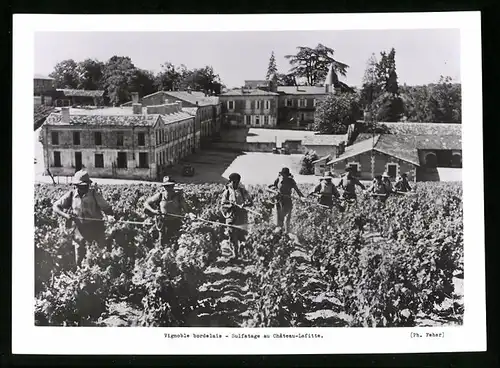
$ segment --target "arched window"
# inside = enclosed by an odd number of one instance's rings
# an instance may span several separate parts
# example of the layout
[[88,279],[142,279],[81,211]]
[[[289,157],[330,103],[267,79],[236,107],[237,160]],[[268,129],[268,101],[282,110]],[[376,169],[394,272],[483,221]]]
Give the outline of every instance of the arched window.
[[435,153],[431,152],[430,152],[425,155],[425,163],[427,167],[429,167],[433,168],[437,167],[437,157]]
[[452,167],[461,168],[462,166],[462,157],[460,153],[453,153],[452,158]]

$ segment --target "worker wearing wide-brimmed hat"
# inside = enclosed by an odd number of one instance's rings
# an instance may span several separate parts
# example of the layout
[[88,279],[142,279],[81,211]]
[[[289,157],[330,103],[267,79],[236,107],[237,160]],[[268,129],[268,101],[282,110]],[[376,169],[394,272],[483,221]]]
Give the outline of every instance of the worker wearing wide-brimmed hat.
[[290,232],[291,216],[293,207],[292,196],[292,190],[295,190],[299,197],[303,198],[304,196],[298,187],[296,181],[294,180],[289,168],[285,167],[278,173],[278,178],[270,185],[268,187],[276,192],[276,225],[279,227],[285,227],[285,231]]
[[333,183],[333,174],[330,172],[325,172],[323,176],[319,179],[320,183],[314,188],[310,195],[314,195],[314,194],[318,195],[318,200],[319,204],[332,208],[334,204],[334,197],[338,199],[340,195],[337,189]]
[[233,173],[229,175],[229,181],[226,186],[221,198],[221,211],[225,219],[226,224],[236,226],[240,228],[228,227],[227,230],[227,234],[232,247],[235,260],[240,256],[240,242],[245,240],[245,237],[247,232],[246,228],[248,224],[248,213],[244,208],[253,205],[253,200],[243,184],[241,182],[241,176],[237,173]]
[[181,190],[176,190],[175,186],[176,184],[169,176],[165,176],[162,181],[161,185],[163,189],[146,200],[144,204],[145,213],[155,215],[157,216],[157,228],[159,232],[159,241],[161,245],[165,245],[177,235],[182,224],[183,216],[184,212],[188,218],[194,219],[195,215],[190,212]]
[[387,189],[387,188],[384,184],[382,175],[376,175],[374,179],[372,184],[367,190],[368,193],[382,201],[385,201],[390,193]]
[[392,193],[393,191],[392,183],[391,183],[389,174],[386,172],[385,171],[382,175],[382,181],[385,187],[388,194]]
[[358,186],[365,190],[365,186],[354,176],[352,167],[347,166],[345,170],[346,170],[346,174],[342,178],[337,186],[343,190],[342,197],[345,199],[356,199],[356,194],[355,187]]
[[[111,206],[102,196],[98,191],[90,187],[92,181],[86,171],[80,170],[75,173],[72,182],[74,188],[66,193],[58,200],[53,204],[53,211],[67,219],[67,227],[71,228],[73,232],[73,243],[75,251],[75,263],[79,267],[86,254],[87,246],[90,242],[95,241],[101,246],[104,246],[106,242],[105,235],[105,228],[102,213],[108,215],[110,221],[115,220],[112,218],[113,212]],[[67,213],[63,210],[69,210]]]
[[406,173],[401,173],[396,182],[394,185],[394,189],[399,192],[407,192],[412,190],[412,189],[408,182],[407,175]]

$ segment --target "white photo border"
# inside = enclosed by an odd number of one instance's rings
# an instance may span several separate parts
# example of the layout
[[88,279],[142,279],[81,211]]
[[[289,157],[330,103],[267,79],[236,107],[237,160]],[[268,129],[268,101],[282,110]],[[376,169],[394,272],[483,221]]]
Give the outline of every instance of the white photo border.
[[[250,354],[351,354],[486,351],[485,269],[484,248],[484,194],[476,189],[483,186],[481,33],[480,12],[432,13],[241,15],[13,15],[13,153],[12,172],[13,176],[12,295],[12,354],[84,354],[147,355]],[[42,327],[34,325],[34,266],[33,227],[26,222],[34,207],[34,171],[25,169],[33,166],[34,153],[33,138],[32,96],[34,65],[34,32],[107,31],[114,32],[133,31],[269,31],[393,29],[461,29],[461,64],[463,140],[463,154],[464,266],[465,313],[462,327],[392,328],[279,328],[257,329],[205,328],[108,328],[86,327],[72,328]],[[324,338],[290,338],[278,339],[224,338],[233,334],[280,334],[321,334]],[[167,339],[163,334],[192,333],[221,334],[223,338],[192,338]],[[444,333],[444,338],[411,338],[411,332],[423,333],[430,332]]]

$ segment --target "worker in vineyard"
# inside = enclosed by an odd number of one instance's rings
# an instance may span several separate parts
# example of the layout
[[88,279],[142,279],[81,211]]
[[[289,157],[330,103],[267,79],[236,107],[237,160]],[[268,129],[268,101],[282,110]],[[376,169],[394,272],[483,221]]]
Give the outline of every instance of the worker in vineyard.
[[331,209],[334,205],[334,198],[340,198],[340,194],[335,186],[332,181],[334,176],[329,172],[325,172],[324,176],[320,178],[320,182],[313,190],[309,195],[318,195],[318,203],[324,206],[328,206]]
[[237,173],[232,173],[229,177],[229,181],[226,185],[221,200],[221,211],[225,219],[226,224],[234,227],[228,227],[227,232],[231,246],[233,247],[234,259],[238,259],[240,254],[240,245],[242,241],[244,241],[247,233],[248,219],[248,213],[244,208],[253,205],[253,200],[243,184],[241,182],[241,176]]
[[407,175],[406,173],[402,173],[398,178],[396,181],[396,183],[394,185],[395,190],[398,192],[406,193],[407,192],[412,191],[412,189],[407,179]]
[[358,186],[365,191],[365,186],[354,176],[352,168],[348,166],[346,169],[346,173],[341,179],[337,186],[343,190],[342,197],[347,200],[356,200],[357,197],[356,192],[356,186]]
[[292,195],[292,189],[296,192],[300,198],[304,198],[304,196],[298,187],[296,182],[290,172],[289,168],[285,167],[279,172],[277,179],[273,183],[267,187],[275,193],[276,223],[277,227],[284,227],[286,232],[290,232],[291,218],[293,206]]
[[195,215],[191,213],[183,195],[182,191],[175,188],[176,183],[168,176],[164,176],[162,183],[162,190],[147,199],[144,204],[145,212],[147,214],[156,216],[156,227],[159,233],[159,243],[163,246],[167,245],[171,240],[177,236],[182,225],[184,218],[196,219]]
[[381,175],[377,175],[374,179],[371,186],[367,189],[368,194],[369,194],[379,199],[380,201],[385,202],[388,197],[390,193],[387,189],[388,188],[384,185],[383,180]]
[[103,217],[103,213],[108,216],[109,222],[114,222],[113,213],[111,206],[96,189],[90,188],[92,181],[86,171],[80,170],[75,173],[72,182],[74,189],[67,192],[53,204],[53,211],[66,219],[66,227],[72,230],[72,239],[75,255],[75,263],[77,267],[80,267],[82,260],[86,257],[87,246],[94,241],[101,247],[107,246],[110,251],[110,245],[107,241],[105,235],[105,226]]
[[382,181],[385,187],[388,194],[392,193],[393,192],[393,188],[392,184],[390,180],[390,178],[387,172],[384,172],[382,175]]

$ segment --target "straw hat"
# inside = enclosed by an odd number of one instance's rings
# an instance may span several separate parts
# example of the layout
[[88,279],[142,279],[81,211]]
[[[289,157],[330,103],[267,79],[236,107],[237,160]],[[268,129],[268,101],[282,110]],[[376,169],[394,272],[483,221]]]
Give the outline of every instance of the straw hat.
[[72,178],[72,183],[75,185],[89,185],[93,182],[92,181],[89,176],[88,172],[82,170],[75,172],[73,179]]
[[169,176],[165,176],[163,177],[162,186],[174,186],[176,183],[172,180],[171,180]]
[[382,178],[390,178],[390,177],[387,172],[385,172],[382,174]]

